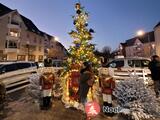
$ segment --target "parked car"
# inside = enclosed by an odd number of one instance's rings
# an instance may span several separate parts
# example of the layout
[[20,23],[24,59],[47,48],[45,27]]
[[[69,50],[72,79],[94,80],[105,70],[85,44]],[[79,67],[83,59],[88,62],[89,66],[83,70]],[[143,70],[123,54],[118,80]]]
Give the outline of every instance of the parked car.
[[151,59],[143,58],[118,58],[116,59],[115,59],[110,62],[105,66],[104,67],[120,68],[124,67],[127,68],[127,67],[130,68],[148,68],[148,67],[150,60]]
[[130,77],[134,77],[136,76],[141,79],[144,79],[145,81],[146,82],[152,78],[150,78],[150,74],[151,74],[149,69],[148,68],[148,64],[149,66],[150,59],[146,58],[136,57],[134,58],[118,58],[111,61],[105,66],[102,68],[102,72],[105,73],[109,74],[115,78],[115,79],[120,80],[129,79]]
[[0,81],[2,81],[5,85],[7,89],[7,91],[13,92],[14,90],[21,89],[27,86],[29,82],[27,80],[28,76],[32,74],[32,73],[36,73],[37,71],[37,67],[35,63],[33,62],[0,62]]
[[57,60],[53,60],[52,62],[53,66],[53,68],[56,74],[60,74],[62,69],[63,69],[63,62],[65,61],[61,60],[55,59]]
[[63,65],[63,60],[53,60],[52,63],[53,63],[53,67],[62,67]]

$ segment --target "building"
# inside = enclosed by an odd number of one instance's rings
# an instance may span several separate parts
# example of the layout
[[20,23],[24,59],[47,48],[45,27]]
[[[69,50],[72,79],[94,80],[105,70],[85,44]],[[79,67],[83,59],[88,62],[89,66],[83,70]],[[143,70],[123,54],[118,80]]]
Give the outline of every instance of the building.
[[139,36],[137,36],[128,40],[125,41],[125,43],[120,43],[118,50],[120,55],[122,55],[126,57],[151,57],[151,56],[156,54],[160,56],[160,22],[154,27],[154,31],[148,32],[143,35]]
[[45,44],[44,48],[45,47],[44,51],[46,52],[44,52],[45,56],[47,56],[53,59],[61,59],[61,60],[66,58],[67,54],[67,51],[63,45],[59,42],[55,40],[55,37],[48,35],[47,35],[49,39],[46,39],[44,44]]
[[[56,43],[49,44],[47,42],[52,40],[54,37],[47,34],[38,29],[34,23],[29,19],[22,15],[16,10],[13,10],[7,7],[0,3],[0,48],[0,60],[4,60],[11,61],[15,60],[26,61],[35,61],[39,62],[43,61],[44,57],[44,56],[48,56],[45,52],[46,48],[50,48],[48,50],[51,48],[47,46],[46,43],[53,46],[58,46],[54,44]],[[61,54],[65,54],[65,52],[63,51],[56,51],[59,52]],[[63,45],[60,45],[61,49],[65,49]],[[57,43],[61,44],[58,42],[57,42]]]
[[156,53],[159,57],[160,55],[160,21],[154,28],[155,42]]
[[133,56],[140,57],[149,57],[154,54],[155,54],[155,44],[154,31],[147,33],[142,36],[138,36],[134,38],[127,40],[126,43],[125,48],[127,58],[128,57],[135,57]]

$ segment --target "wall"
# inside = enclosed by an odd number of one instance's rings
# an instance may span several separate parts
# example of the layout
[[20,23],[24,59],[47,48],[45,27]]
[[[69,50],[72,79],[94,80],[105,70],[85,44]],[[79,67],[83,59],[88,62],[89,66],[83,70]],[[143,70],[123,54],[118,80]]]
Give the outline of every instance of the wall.
[[159,57],[160,55],[160,26],[159,26],[155,28],[154,31],[155,37],[156,49],[156,53]]

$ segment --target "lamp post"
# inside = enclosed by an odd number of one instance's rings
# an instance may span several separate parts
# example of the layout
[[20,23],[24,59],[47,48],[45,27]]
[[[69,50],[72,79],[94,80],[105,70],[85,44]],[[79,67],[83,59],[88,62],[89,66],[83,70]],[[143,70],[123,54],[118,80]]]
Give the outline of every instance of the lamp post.
[[31,42],[27,41],[26,46],[27,50],[27,54],[28,60],[29,62],[29,51],[30,47],[29,49],[30,45],[29,47],[30,43]]

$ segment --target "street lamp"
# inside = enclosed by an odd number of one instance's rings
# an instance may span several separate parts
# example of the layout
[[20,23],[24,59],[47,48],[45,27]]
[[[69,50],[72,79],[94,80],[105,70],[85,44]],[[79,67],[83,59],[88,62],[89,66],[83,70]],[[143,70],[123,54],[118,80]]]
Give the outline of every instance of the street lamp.
[[29,51],[30,47],[29,49],[30,45],[29,47],[30,43],[28,40],[26,44],[27,52],[28,60],[29,62]]
[[55,37],[54,40],[59,41],[59,38],[57,37]]
[[136,34],[139,36],[142,36],[146,33],[142,30],[139,30],[139,32],[138,30]]
[[[152,45],[154,44],[151,44],[150,36],[148,32],[147,35],[147,37],[149,45],[149,49],[150,55],[151,57],[154,53],[153,52],[153,48],[156,47]],[[142,30],[139,30],[137,33],[138,36],[142,36],[146,33]]]

